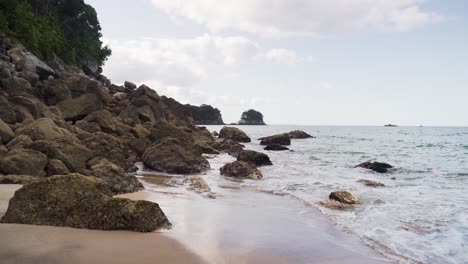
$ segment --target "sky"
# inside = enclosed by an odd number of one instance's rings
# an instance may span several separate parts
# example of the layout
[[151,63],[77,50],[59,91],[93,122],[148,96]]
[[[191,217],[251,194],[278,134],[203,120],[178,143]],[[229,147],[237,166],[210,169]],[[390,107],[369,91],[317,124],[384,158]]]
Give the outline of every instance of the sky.
[[209,104],[220,109],[226,123],[238,121],[243,111],[253,108],[263,113],[265,122],[271,124],[320,125],[381,125],[389,123],[412,126],[468,126],[468,1],[462,0],[131,0],[85,0],[96,9],[101,24],[104,42],[114,51],[104,67],[104,74],[118,85],[126,80],[150,86],[160,94],[170,96],[182,102],[196,105]]

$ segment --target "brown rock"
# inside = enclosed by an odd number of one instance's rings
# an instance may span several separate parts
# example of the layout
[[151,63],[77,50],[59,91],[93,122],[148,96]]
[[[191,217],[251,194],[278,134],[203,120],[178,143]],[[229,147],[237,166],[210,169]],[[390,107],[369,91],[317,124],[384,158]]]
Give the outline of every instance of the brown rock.
[[384,187],[386,186],[382,183],[374,181],[363,179],[359,179],[361,180],[356,181],[370,187]]
[[223,127],[220,132],[218,137],[220,138],[229,139],[239,142],[244,142],[246,143],[251,142],[251,139],[247,136],[245,132],[244,132],[238,128],[234,127]]
[[239,161],[249,162],[254,164],[257,166],[273,165],[269,158],[266,154],[258,152],[251,150],[243,150],[239,152],[237,159]]
[[348,191],[336,191],[331,193],[330,192],[329,198],[330,200],[334,200],[344,204],[355,204],[359,203],[358,199],[351,193]]
[[49,160],[46,168],[47,176],[60,175],[65,175],[71,172],[69,170],[66,166],[62,161],[56,159],[52,159],[50,160]]
[[260,144],[263,145],[270,145],[274,144],[283,145],[290,145],[291,143],[290,137],[288,133],[283,133],[285,134],[279,134],[271,136],[261,138],[258,140],[261,140]]
[[220,171],[221,175],[233,177],[237,177],[255,179],[262,179],[263,177],[262,173],[260,172],[254,164],[248,162],[238,161],[234,161],[236,162],[229,163],[220,168]]
[[16,149],[8,152],[7,154],[0,158],[0,171],[4,174],[28,175],[37,176],[46,176],[44,169],[47,163],[47,156],[37,151],[26,149]]

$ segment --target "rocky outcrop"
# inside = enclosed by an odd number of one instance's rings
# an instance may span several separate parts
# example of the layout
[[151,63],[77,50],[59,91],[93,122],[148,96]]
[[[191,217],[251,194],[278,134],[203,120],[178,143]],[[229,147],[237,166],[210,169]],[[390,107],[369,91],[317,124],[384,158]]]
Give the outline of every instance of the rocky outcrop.
[[181,174],[199,173],[209,169],[211,164],[202,156],[202,151],[198,148],[194,148],[194,146],[177,138],[167,137],[156,142],[147,148],[142,157],[142,160],[145,166],[151,169],[158,171],[170,173]]
[[237,157],[237,160],[240,161],[249,162],[254,164],[257,166],[273,165],[268,156],[269,155],[263,154],[265,153],[258,152],[251,150],[243,150],[241,151],[240,151]]
[[224,125],[224,124],[220,110],[211,106],[212,105],[203,105],[199,106],[189,105],[188,104],[184,106],[190,111],[195,124],[200,125]]
[[253,163],[240,161],[234,161],[234,162],[226,164],[222,167],[221,166],[220,171],[221,175],[233,177],[245,178],[254,179],[262,179],[263,175]]
[[389,171],[387,170],[394,167],[390,165],[390,164],[378,162],[365,162],[356,166],[356,167],[360,167],[372,170],[379,173],[385,173]]
[[288,133],[291,139],[299,139],[314,138],[314,137],[307,133],[303,131],[299,130],[295,130]]
[[351,193],[348,191],[336,191],[331,193],[330,192],[329,198],[330,200],[334,200],[344,204],[356,204],[359,202],[357,198]]
[[218,138],[212,143],[211,147],[215,149],[220,152],[227,153],[230,155],[237,157],[238,153],[243,150],[244,146],[236,141],[229,139]]
[[238,142],[245,143],[251,142],[251,140],[244,131],[240,130],[239,128],[233,127],[224,127],[220,130],[218,138],[219,137],[220,138],[233,140]]
[[282,151],[289,150],[289,148],[283,146],[278,144],[271,144],[267,145],[264,149],[264,150],[275,151]]
[[88,177],[77,174],[73,174],[65,176],[55,176],[26,185],[17,191],[11,200],[7,211],[0,221],[4,223],[12,223],[59,226],[105,230],[127,230],[143,232],[150,232],[160,228],[170,227],[170,223],[165,215],[156,203],[145,201],[134,201],[118,198],[112,198],[112,193],[106,182],[94,177]]
[[291,144],[291,140],[289,134],[287,133],[282,133],[284,134],[279,134],[271,136],[265,137],[260,138],[259,140],[261,140],[260,144],[263,145],[270,145],[274,144],[283,145],[289,145]]
[[266,125],[264,121],[263,120],[263,114],[253,109],[251,109],[244,112],[243,113],[239,122],[237,123],[240,125]]

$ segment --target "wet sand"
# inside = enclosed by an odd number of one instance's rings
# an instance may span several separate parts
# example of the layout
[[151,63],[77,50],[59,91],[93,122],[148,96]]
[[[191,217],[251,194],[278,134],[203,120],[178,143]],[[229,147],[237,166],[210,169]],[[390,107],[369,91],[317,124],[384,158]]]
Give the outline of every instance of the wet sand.
[[[165,178],[157,178],[145,184],[148,190],[119,196],[137,200],[148,200],[158,202],[173,225],[173,229],[151,233],[140,233],[120,231],[98,231],[56,227],[23,225],[0,224],[0,263],[214,263],[218,264],[229,263],[243,264],[256,263],[391,263],[365,246],[353,236],[338,231],[322,217],[298,203],[287,198],[240,189],[235,182],[226,182],[214,188],[220,196],[216,199],[210,199],[188,190],[183,186],[161,185]],[[0,185],[0,216],[7,209],[7,202],[19,185]]]
[[[179,242],[161,233],[156,232],[150,233],[141,233],[121,231],[100,231],[57,227],[10,224],[0,224],[0,263],[12,263],[25,264],[32,263],[55,264],[68,263],[72,264],[105,263],[133,263],[144,264],[165,263],[196,264],[204,262],[198,256],[188,250]],[[0,216],[2,216],[7,208],[9,199],[13,196],[14,191],[22,186],[19,185],[0,185]]]

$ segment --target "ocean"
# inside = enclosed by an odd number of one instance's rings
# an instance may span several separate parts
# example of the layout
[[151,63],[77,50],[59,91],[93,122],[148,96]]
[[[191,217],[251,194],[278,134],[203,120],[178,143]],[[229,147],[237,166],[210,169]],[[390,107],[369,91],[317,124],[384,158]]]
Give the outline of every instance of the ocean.
[[[403,263],[468,263],[468,128],[444,127],[373,127],[329,126],[240,126],[252,139],[251,143],[245,144],[247,149],[262,151],[268,154],[274,165],[261,168],[264,180],[243,180],[241,186],[246,189],[289,197],[304,205],[307,210],[315,210],[326,216],[337,228],[353,234],[370,247],[390,258]],[[302,130],[316,137],[312,139],[292,139],[291,151],[264,151],[257,138],[297,129]],[[341,189],[350,190],[362,203],[353,210],[342,211],[329,209],[319,206],[319,202],[327,199],[330,192]],[[381,174],[361,168],[353,168],[358,164],[367,161],[377,161],[389,163],[395,167],[389,173]],[[376,188],[368,187],[356,181],[366,179],[384,183],[386,187]],[[224,155],[210,161],[221,164],[232,161],[231,157]],[[207,174],[207,181],[213,183],[220,176],[215,171]],[[223,126],[208,126],[209,131],[219,131]]]

